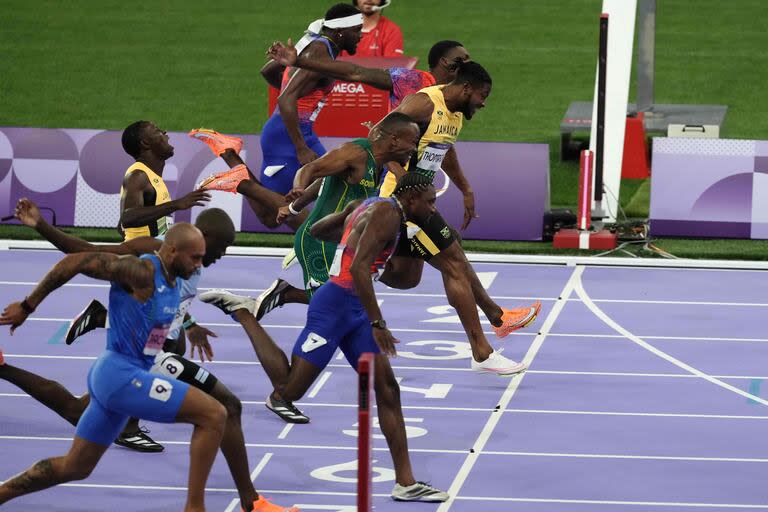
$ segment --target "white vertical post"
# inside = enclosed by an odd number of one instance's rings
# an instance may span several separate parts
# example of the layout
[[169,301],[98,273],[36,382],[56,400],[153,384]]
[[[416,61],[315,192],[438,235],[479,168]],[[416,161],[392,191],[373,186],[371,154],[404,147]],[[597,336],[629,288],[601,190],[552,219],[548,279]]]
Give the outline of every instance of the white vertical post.
[[[627,109],[630,80],[637,0],[603,0],[603,8],[602,12],[609,15],[607,59],[608,64],[606,80],[603,165],[603,186],[605,191],[602,203],[603,209],[602,216],[609,222],[615,222],[617,216]],[[596,152],[597,109],[598,97],[596,72],[595,88],[590,143],[590,151]]]

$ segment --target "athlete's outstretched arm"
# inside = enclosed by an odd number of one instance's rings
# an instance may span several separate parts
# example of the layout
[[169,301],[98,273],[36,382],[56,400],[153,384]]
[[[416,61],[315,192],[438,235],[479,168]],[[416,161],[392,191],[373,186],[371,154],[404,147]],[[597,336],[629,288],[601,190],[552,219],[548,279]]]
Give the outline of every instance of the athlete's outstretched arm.
[[339,243],[343,235],[345,223],[349,215],[361,204],[362,200],[356,200],[347,204],[343,210],[339,212],[332,213],[318,220],[311,226],[310,231],[311,236],[319,240],[334,243]]
[[161,242],[153,237],[140,237],[118,244],[93,244],[73,235],[67,233],[51,225],[44,220],[37,205],[32,201],[26,198],[21,198],[17,203],[14,216],[25,225],[32,228],[61,251],[67,254],[81,252],[104,252],[123,255],[128,254],[138,255],[152,252],[160,248]]
[[262,76],[269,85],[279,90],[280,90],[282,83],[282,77],[285,67],[274,60],[270,60],[261,68],[260,72]]
[[393,85],[390,73],[384,69],[363,67],[350,62],[326,60],[319,60],[306,55],[298,55],[291,39],[288,39],[286,46],[278,41],[272,44],[267,53],[270,57],[284,66],[296,67],[319,73],[335,79],[351,82],[361,82],[383,90],[393,90]]
[[149,290],[148,297],[153,287],[153,270],[150,262],[138,259],[134,256],[119,256],[112,254],[93,252],[68,254],[49,271],[31,293],[22,301],[9,304],[4,310],[0,318],[0,325],[11,325],[11,333],[24,322],[27,318],[51,292],[62,286],[78,274],[82,274],[97,279],[119,282],[127,290]]
[[462,170],[458,160],[457,154],[454,145],[447,152],[442,163],[442,168],[451,180],[463,194],[464,210],[464,220],[460,230],[466,229],[469,225],[472,219],[477,217],[475,210],[474,193]]
[[[290,202],[292,210],[298,212],[296,216],[288,207],[288,205],[284,205],[278,208],[277,218],[276,221],[278,225],[282,224],[290,217],[297,217],[305,207],[315,201],[319,194],[322,184],[322,180],[316,180],[302,191],[294,189],[284,198]],[[298,224],[295,229],[298,230]]]
[[[306,70],[299,69],[293,75],[279,96],[278,103],[283,122],[296,151],[297,158],[302,165],[316,159],[318,155],[308,146],[301,132],[298,114],[298,99],[310,93],[320,82],[324,78],[320,74]],[[322,60],[332,60],[325,45],[319,42],[312,42],[304,51],[311,57]]]
[[319,158],[305,165],[298,170],[294,180],[294,189],[305,189],[317,179],[333,175],[341,177],[351,169],[357,161],[365,162],[367,155],[366,150],[359,145],[348,142],[330,151]]
[[393,111],[402,113],[410,117],[419,127],[422,134],[425,132],[431,121],[432,114],[434,110],[434,104],[428,95],[422,92],[419,92],[406,96],[403,100]]
[[123,184],[125,195],[124,199],[121,203],[120,225],[124,228],[141,227],[180,210],[188,209],[194,206],[204,206],[210,199],[210,193],[202,190],[196,190],[181,198],[157,205],[148,206],[144,204],[144,197],[143,192],[150,184],[147,176],[144,172],[136,171],[126,177]]

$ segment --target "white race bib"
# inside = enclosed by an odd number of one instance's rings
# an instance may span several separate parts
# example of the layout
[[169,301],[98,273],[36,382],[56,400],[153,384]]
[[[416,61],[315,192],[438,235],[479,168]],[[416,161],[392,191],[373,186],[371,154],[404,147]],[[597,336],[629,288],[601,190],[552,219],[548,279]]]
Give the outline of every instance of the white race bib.
[[153,328],[150,332],[144,348],[143,352],[145,355],[156,356],[162,349],[169,331],[169,325],[162,326]]
[[438,143],[430,142],[425,148],[420,159],[417,164],[417,168],[424,170],[431,171],[435,173],[441,170],[442,166],[442,162],[447,152],[450,148],[452,144]]
[[341,265],[343,254],[345,248],[345,244],[338,244],[335,252],[334,257],[332,264],[329,269],[329,276],[338,276],[341,270]]

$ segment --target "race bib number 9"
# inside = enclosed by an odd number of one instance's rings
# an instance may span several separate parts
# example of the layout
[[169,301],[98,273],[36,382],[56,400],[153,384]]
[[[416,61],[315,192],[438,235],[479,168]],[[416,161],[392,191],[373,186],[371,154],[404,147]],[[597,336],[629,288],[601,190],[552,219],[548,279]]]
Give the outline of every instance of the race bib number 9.
[[162,349],[169,331],[169,325],[162,326],[153,328],[150,332],[143,351],[145,355],[153,356],[160,352]]
[[427,145],[424,150],[421,157],[417,163],[417,166],[420,170],[429,171],[433,174],[442,169],[442,162],[447,152],[450,148],[452,144],[440,143],[436,143],[432,142]]

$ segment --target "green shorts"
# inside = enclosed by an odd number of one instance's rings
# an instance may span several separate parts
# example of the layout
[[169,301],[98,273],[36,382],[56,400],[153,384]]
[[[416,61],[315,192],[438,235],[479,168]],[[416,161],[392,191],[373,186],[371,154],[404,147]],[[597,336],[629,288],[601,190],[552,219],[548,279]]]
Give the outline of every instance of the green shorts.
[[337,245],[336,243],[324,242],[317,240],[309,234],[309,230],[301,228],[296,234],[294,241],[294,248],[298,262],[302,266],[305,287],[308,297],[311,298],[313,293],[323,284],[329,279],[329,270],[332,265]]

